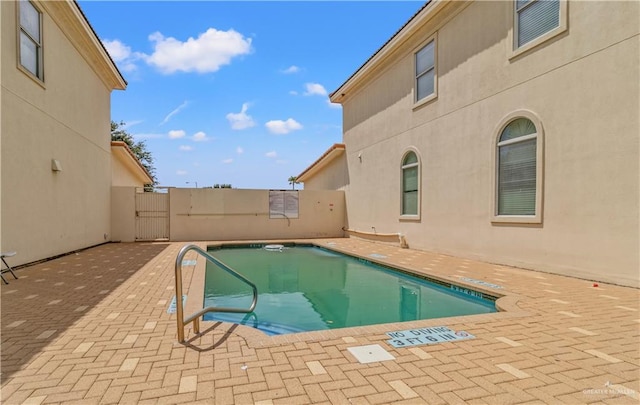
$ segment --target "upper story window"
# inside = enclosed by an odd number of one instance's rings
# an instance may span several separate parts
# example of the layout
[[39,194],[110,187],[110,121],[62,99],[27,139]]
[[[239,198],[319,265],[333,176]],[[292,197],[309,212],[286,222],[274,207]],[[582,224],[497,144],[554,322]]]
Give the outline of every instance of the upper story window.
[[423,47],[415,53],[416,95],[415,101],[418,102],[430,96],[435,94],[436,88],[435,79],[436,81],[436,72],[435,39],[432,39]]
[[402,162],[402,210],[401,212],[402,216],[406,216],[415,217],[419,215],[419,161],[415,152],[409,151],[404,156]]
[[515,28],[514,47],[519,48],[556,29],[561,27],[561,0],[515,0]]
[[20,65],[40,80],[44,80],[43,69],[42,36],[42,14],[29,0],[19,0],[19,38],[20,43],[19,52],[19,57]]
[[534,217],[539,211],[538,198],[540,191],[538,175],[539,158],[538,149],[538,134],[535,124],[527,118],[520,117],[513,120],[503,129],[497,143],[497,199],[496,216],[523,216]]

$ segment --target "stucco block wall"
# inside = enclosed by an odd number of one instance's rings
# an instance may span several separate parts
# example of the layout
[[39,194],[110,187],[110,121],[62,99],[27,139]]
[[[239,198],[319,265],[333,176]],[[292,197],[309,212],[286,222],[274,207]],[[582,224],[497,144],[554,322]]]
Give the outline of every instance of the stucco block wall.
[[122,242],[134,242],[136,235],[136,201],[135,203],[136,187],[114,186],[111,191],[111,240]]
[[[392,61],[375,72],[343,101],[344,129],[349,179],[346,195],[350,229],[368,231],[374,225],[378,232],[403,232],[411,247],[575,276],[636,286],[640,285],[640,208],[640,121],[639,52],[640,2],[568,2],[568,30],[524,54],[510,59],[511,2],[478,1],[470,4],[452,2],[445,17],[438,17],[397,49]],[[493,184],[495,180],[494,153],[500,122],[508,115],[521,110],[531,111],[542,123],[544,148],[543,169],[543,215],[541,224],[492,224],[494,208]],[[413,53],[435,34],[437,39],[438,98],[421,106],[413,106]],[[419,152],[421,167],[421,218],[417,221],[400,221],[402,155],[411,147]]]
[[302,190],[298,191],[299,201],[299,218],[269,218],[269,190],[215,189],[191,189],[173,188],[169,190],[170,196],[170,233],[172,241],[207,240],[236,240],[298,238],[342,237],[345,224],[345,208],[344,191]]
[[[110,193],[111,171],[110,142],[110,91],[91,68],[52,19],[43,12],[44,84],[39,83],[17,68],[17,39],[15,2],[0,3],[2,10],[2,83],[1,106],[3,115],[2,124],[2,171],[2,250],[18,250],[13,264],[25,263],[105,242],[110,239]],[[51,159],[58,159],[63,171],[51,171]]]
[[330,162],[320,171],[312,177],[304,182],[304,190],[346,190],[349,184],[349,175],[347,163],[345,155],[342,154]]
[[125,163],[121,162],[115,154],[111,154],[112,178],[112,185],[114,186],[123,187],[128,186],[141,187],[145,185],[140,180]]

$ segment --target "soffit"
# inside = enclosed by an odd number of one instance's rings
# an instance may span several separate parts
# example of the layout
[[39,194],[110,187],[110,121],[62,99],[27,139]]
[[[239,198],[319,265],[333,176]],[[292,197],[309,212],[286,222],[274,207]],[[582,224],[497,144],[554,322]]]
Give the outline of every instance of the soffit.
[[73,0],[61,0],[59,1],[40,1],[38,4],[43,7],[69,40],[110,90],[118,89],[123,91],[128,85],[101,42],[77,3]]
[[301,182],[308,180],[314,176],[335,159],[340,156],[345,152],[345,144],[334,144],[321,156],[298,176],[297,180]]
[[397,32],[377,51],[335,91],[330,94],[330,101],[341,104],[352,94],[365,84],[374,78],[387,67],[396,61],[399,55],[416,45],[409,42],[412,37],[435,19],[435,25],[444,19],[448,11],[441,13],[444,9],[450,10],[459,8],[463,2],[446,0],[431,0],[426,2],[420,10],[410,18],[408,22]]
[[111,149],[112,153],[129,171],[132,174],[144,184],[148,184],[153,183],[153,180],[146,170],[128,147],[125,142],[119,141],[111,141]]

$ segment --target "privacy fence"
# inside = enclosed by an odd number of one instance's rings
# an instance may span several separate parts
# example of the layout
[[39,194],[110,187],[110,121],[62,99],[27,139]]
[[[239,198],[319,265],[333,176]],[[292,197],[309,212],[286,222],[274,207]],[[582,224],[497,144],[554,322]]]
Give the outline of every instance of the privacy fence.
[[200,240],[259,240],[305,238],[342,237],[347,224],[344,192],[328,190],[273,190],[168,188],[150,192],[134,187],[112,187],[112,231],[111,240],[124,242],[147,240],[191,241]]

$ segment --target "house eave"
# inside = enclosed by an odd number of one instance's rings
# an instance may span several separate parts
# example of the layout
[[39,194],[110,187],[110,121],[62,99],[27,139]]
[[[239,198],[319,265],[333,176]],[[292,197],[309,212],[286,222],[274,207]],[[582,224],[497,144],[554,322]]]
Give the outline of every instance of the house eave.
[[68,39],[92,68],[107,87],[111,90],[122,90],[126,89],[127,83],[108,53],[84,14],[75,0],[65,0],[61,1],[42,1],[39,3],[56,23]]
[[333,145],[326,151],[313,163],[297,176],[297,181],[302,182],[308,180],[314,176],[330,163],[345,152],[345,144],[337,143]]
[[331,93],[329,97],[331,102],[341,104],[359,86],[370,77],[387,62],[395,51],[402,45],[424,25],[442,10],[451,0],[428,0],[409,20],[401,29],[397,32],[337,89]]
[[136,178],[144,184],[152,184],[153,180],[147,171],[130,149],[124,141],[111,141],[111,150],[112,152]]

